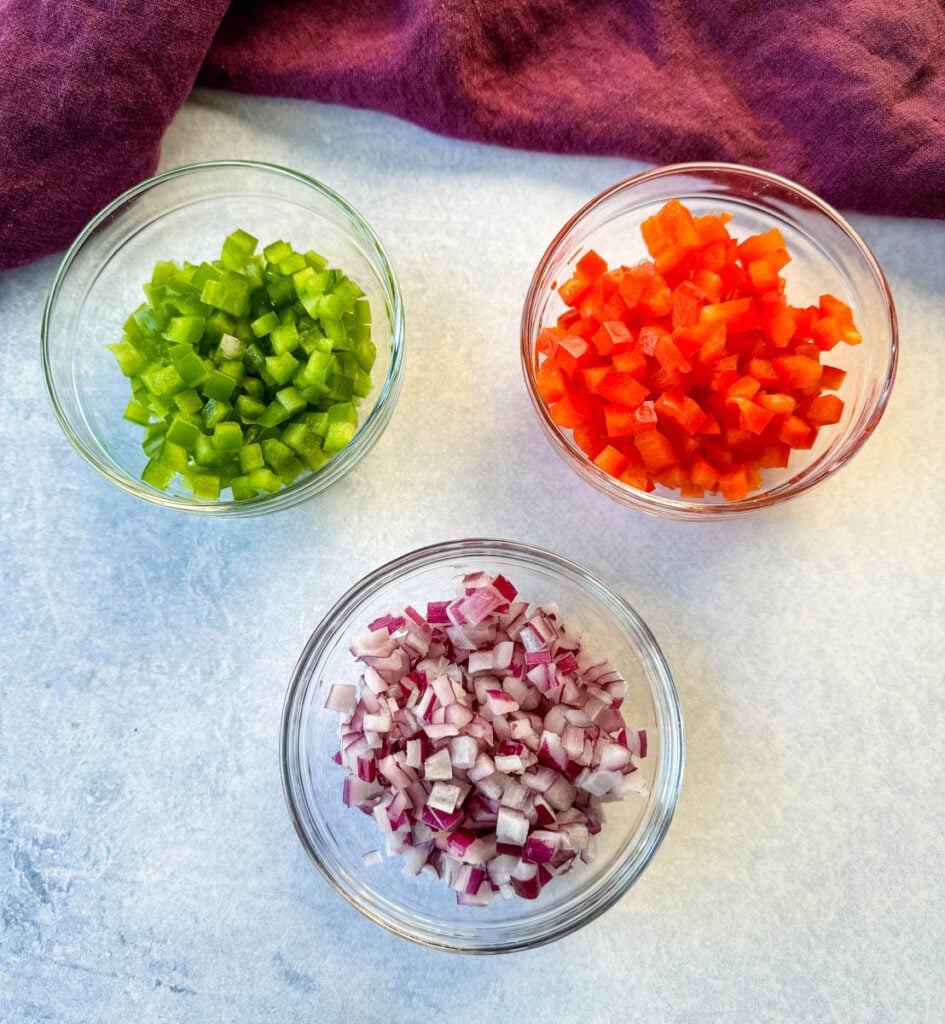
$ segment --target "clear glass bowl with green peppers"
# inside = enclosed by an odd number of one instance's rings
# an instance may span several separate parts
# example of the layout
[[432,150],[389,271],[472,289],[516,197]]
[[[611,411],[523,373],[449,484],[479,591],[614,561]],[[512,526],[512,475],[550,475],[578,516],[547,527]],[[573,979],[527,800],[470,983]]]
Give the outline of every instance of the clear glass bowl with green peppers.
[[325,489],[352,469],[371,449],[390,420],[403,381],[404,329],[400,292],[390,261],[372,229],[344,199],[317,181],[282,167],[241,161],[222,161],[179,168],[145,182],[117,199],[90,223],[66,254],[49,294],[42,323],[42,353],[47,385],[56,414],[70,441],[96,470],[125,491],[161,505],[188,511],[243,516],[289,507]]

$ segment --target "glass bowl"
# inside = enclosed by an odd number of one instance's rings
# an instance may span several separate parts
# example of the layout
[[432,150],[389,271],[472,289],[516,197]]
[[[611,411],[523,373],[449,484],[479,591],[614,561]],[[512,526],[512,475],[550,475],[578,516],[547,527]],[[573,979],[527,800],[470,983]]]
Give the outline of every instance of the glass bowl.
[[[47,388],[57,417],[71,443],[97,471],[124,491],[165,507],[215,515],[247,516],[292,506],[320,492],[348,473],[374,446],[391,418],[403,382],[404,324],[400,290],[387,254],[370,227],[345,199],[320,182],[283,167],[245,161],[219,161],[176,168],[135,186],[112,202],[91,221],[65,255],[48,295],[42,321],[41,350]],[[142,288],[159,260],[196,263],[219,259],[223,239],[239,227],[257,237],[261,246],[283,239],[301,253],[313,248],[360,285],[371,305],[372,337],[377,349],[372,392],[360,403],[358,431],[348,445],[315,472],[304,472],[289,487],[244,500],[199,500],[175,482],[164,492],[141,481],[147,457],[142,449],[143,429],[122,418],[131,390],[107,345],[121,339],[123,323],[145,298]]]
[[[431,948],[464,953],[496,953],[537,946],[577,930],[600,915],[628,891],[654,855],[670,824],[680,789],[684,759],[682,716],[672,676],[659,647],[644,622],[618,594],[579,565],[553,553],[522,544],[496,540],[468,539],[422,548],[379,567],[350,589],[330,610],[309,639],[294,670],[284,706],[281,737],[282,776],[290,814],[304,848],[331,886],[369,919],[400,936]],[[352,637],[364,634],[372,620],[411,604],[425,611],[426,602],[454,598],[460,577],[476,570],[505,576],[532,606],[556,601],[564,626],[581,630],[586,650],[611,661],[630,686],[623,707],[628,726],[648,729],[649,745],[639,769],[648,792],[605,804],[606,814],[593,860],[549,880],[536,899],[498,897],[486,907],[461,906],[446,881],[427,875],[405,876],[402,855],[389,856],[367,866],[361,858],[385,847],[384,837],[373,818],[343,804],[342,793],[346,770],[332,760],[339,747],[340,715],[324,706],[333,683],[358,684],[362,669],[348,650]]]
[[[896,370],[898,347],[897,321],[892,296],[882,271],[866,244],[840,215],[811,192],[783,178],[748,167],[716,163],[692,163],[662,167],[622,180],[590,201],[563,226],[544,253],[529,285],[521,321],[521,361],[527,389],[545,436],[571,469],[601,492],[631,508],[683,521],[732,518],[794,498],[827,479],[850,461],[876,428],[888,401]],[[737,501],[714,494],[689,499],[658,485],[650,493],[624,482],[598,468],[573,439],[570,431],[557,426],[538,390],[536,376],[539,363],[534,344],[541,328],[553,325],[566,307],[556,290],[573,272],[574,264],[591,248],[613,267],[634,264],[649,257],[640,233],[641,223],[675,197],[697,215],[726,212],[733,216],[728,229],[736,240],[777,227],[782,231],[791,260],[783,270],[788,302],[796,306],[815,305],[822,294],[830,293],[849,304],[863,339],[860,345],[837,344],[823,361],[847,371],[839,395],[846,405],[840,423],[822,428],[812,448],[793,452],[787,468],[763,470],[762,488]]]

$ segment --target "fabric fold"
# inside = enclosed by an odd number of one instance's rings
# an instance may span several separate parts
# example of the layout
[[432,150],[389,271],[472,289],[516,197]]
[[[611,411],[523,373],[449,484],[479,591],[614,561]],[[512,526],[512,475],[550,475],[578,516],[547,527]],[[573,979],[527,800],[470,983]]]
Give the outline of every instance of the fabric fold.
[[188,95],[227,6],[226,0],[11,0],[0,0],[0,269],[12,268],[67,247],[90,219],[110,200],[154,172],[159,158],[161,139],[170,121]]
[[907,216],[945,217],[945,10],[933,0],[905,0],[893,9],[879,0],[823,0],[773,6],[733,0],[367,0],[164,0],[0,0],[0,270],[66,247],[92,215],[119,192],[154,172],[164,130],[195,84],[261,95],[307,99],[381,111],[448,136],[536,151],[619,156],[655,164],[691,160],[720,160],[754,165],[792,178],[843,210]]

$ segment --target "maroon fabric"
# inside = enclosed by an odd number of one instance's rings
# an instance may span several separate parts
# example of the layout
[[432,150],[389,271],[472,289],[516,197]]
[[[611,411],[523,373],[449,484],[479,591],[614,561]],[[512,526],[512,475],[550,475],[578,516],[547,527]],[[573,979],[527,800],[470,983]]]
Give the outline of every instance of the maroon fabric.
[[933,0],[824,0],[779,4],[702,0],[250,0],[0,0],[0,268],[15,266],[67,245],[97,208],[155,167],[162,133],[194,83],[266,95],[298,97],[380,110],[452,136],[535,150],[624,156],[653,163],[716,159],[754,164],[796,179],[842,209],[901,215],[945,217],[945,10]]
[[0,271],[67,247],[92,216],[116,195],[153,173],[158,161],[161,135],[189,92],[228,3],[224,0],[0,0]]

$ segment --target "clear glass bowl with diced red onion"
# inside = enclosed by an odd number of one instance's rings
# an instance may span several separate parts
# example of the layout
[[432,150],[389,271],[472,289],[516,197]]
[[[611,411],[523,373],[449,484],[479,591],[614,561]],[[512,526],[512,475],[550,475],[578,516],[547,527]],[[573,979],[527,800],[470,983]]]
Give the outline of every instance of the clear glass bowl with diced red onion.
[[682,715],[670,669],[647,625],[616,591],[579,565],[559,555],[517,542],[471,539],[430,546],[400,557],[369,574],[339,599],[312,634],[295,668],[285,702],[281,739],[282,775],[290,813],[305,850],[334,889],[371,920],[405,939],[451,952],[496,953],[537,946],[574,931],[599,916],[627,892],[653,857],[672,819],[681,783],[684,759]]

